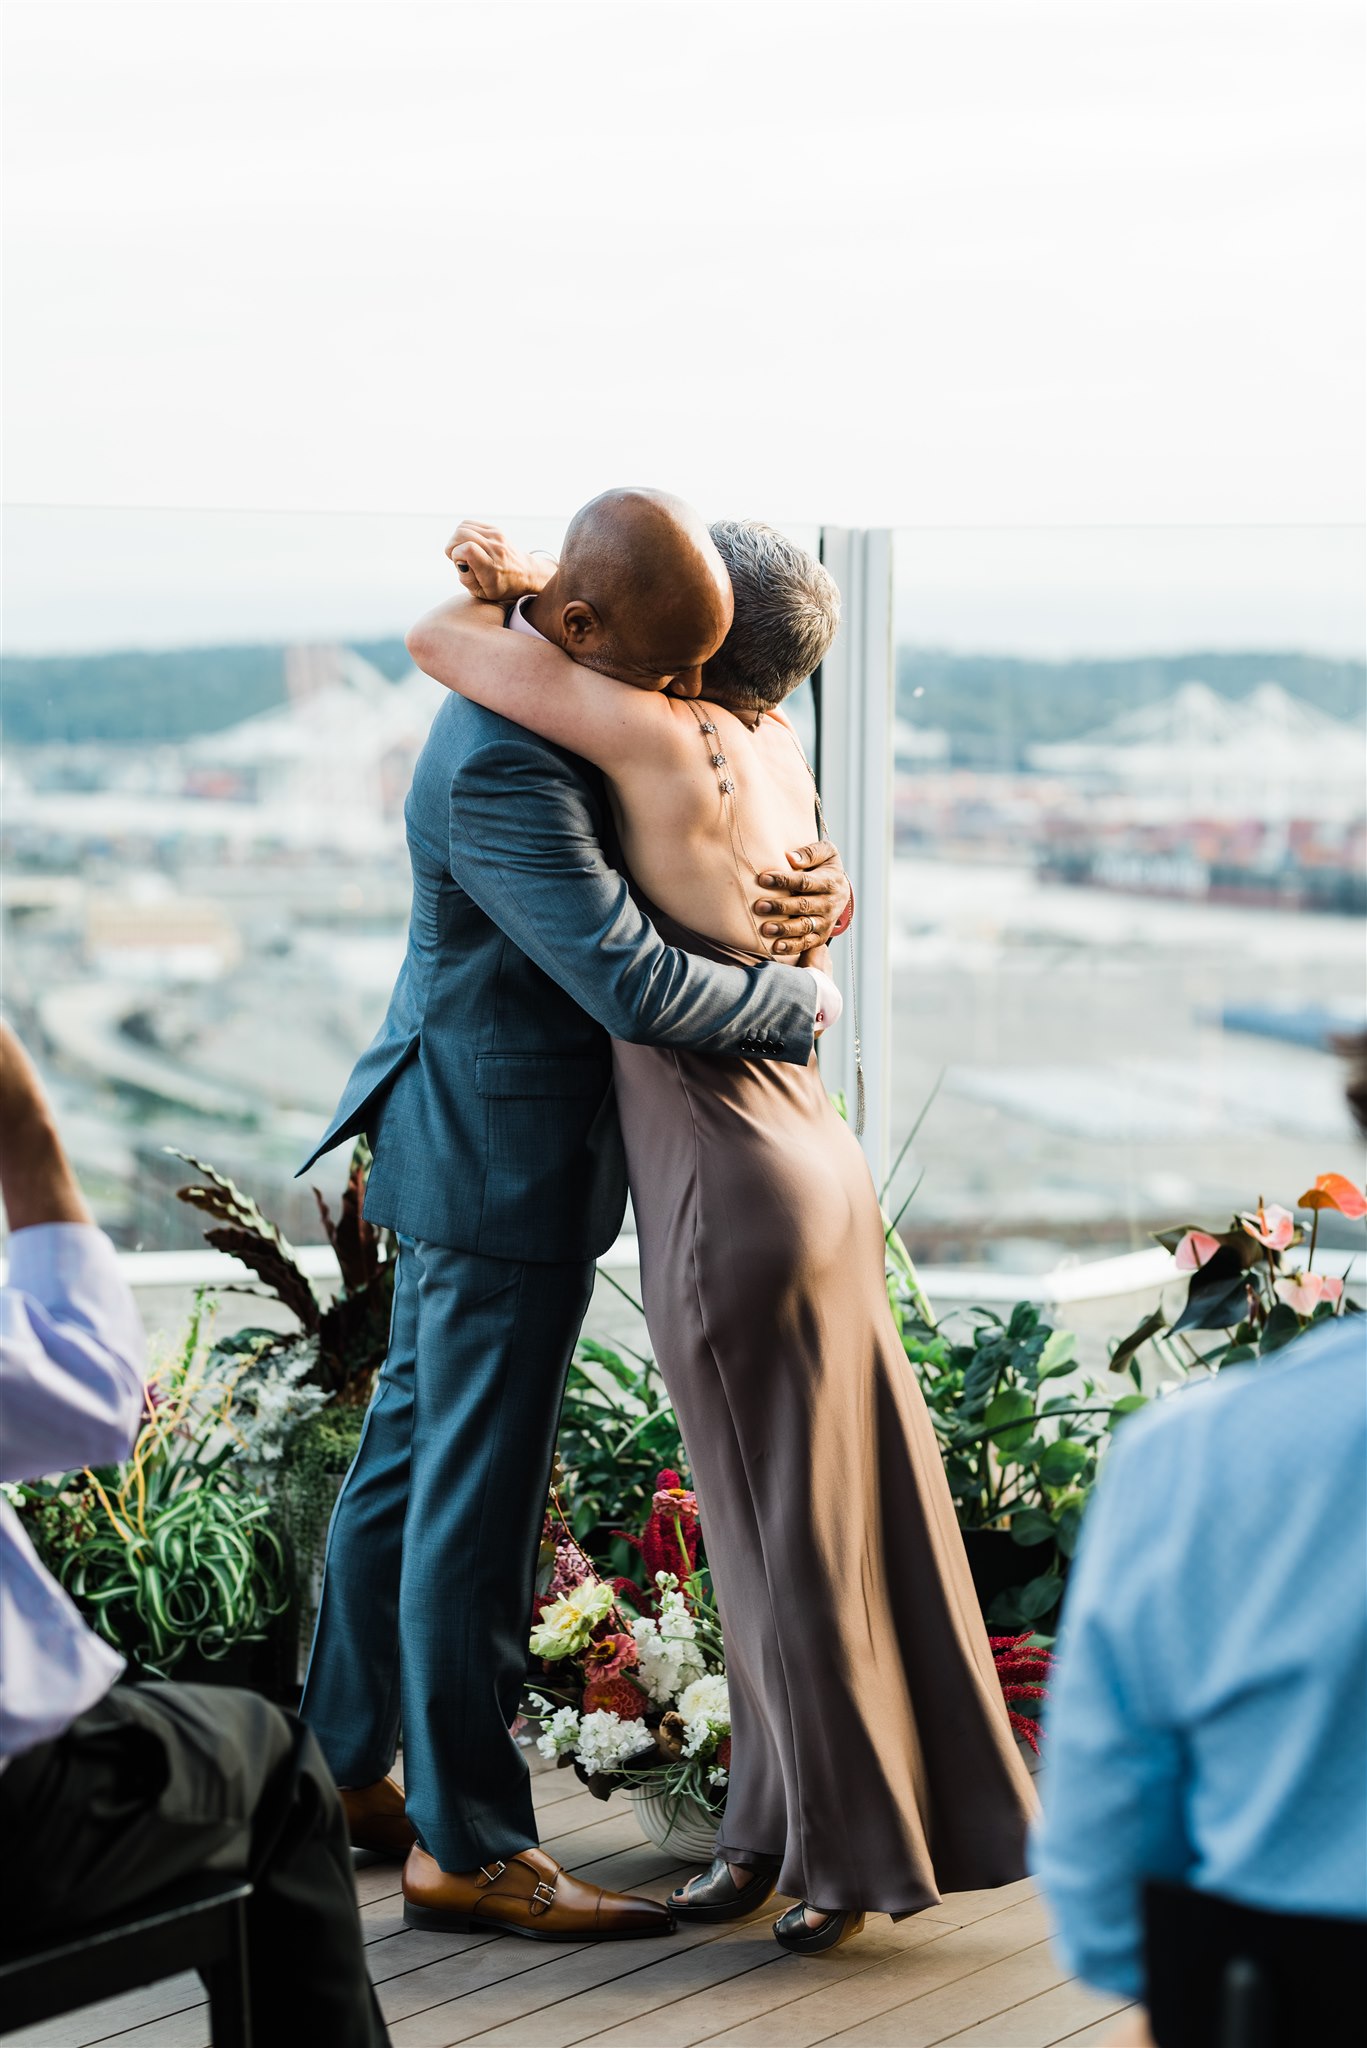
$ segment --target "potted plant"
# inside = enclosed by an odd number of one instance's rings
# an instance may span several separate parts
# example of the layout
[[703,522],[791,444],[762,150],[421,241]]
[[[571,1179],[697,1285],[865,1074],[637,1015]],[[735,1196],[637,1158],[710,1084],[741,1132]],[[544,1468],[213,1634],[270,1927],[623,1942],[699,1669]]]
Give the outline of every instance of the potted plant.
[[604,1800],[617,1788],[631,1797],[646,1835],[684,1857],[709,1855],[725,1799],[730,1750],[730,1722],[723,1640],[706,1571],[698,1566],[698,1503],[673,1470],[660,1472],[646,1529],[634,1542],[650,1570],[648,1585],[600,1577],[565,1523],[553,1543],[550,1571],[537,1602],[529,1648],[544,1675],[529,1688],[528,1709],[540,1723],[538,1747],[543,1755],[575,1769],[590,1791]]
[[[1321,1214],[1331,1210],[1354,1222],[1367,1216],[1367,1196],[1344,1176],[1331,1173],[1320,1175],[1295,1206],[1310,1216],[1309,1234],[1293,1213],[1280,1205],[1263,1203],[1234,1217],[1224,1232],[1187,1224],[1155,1235],[1174,1256],[1175,1271],[1188,1277],[1184,1299],[1173,1317],[1161,1303],[1117,1348],[1111,1364],[1116,1371],[1128,1365],[1147,1342],[1181,1340],[1179,1363],[1211,1371],[1249,1363],[1285,1348],[1311,1327],[1333,1316],[1360,1312],[1346,1296],[1343,1276],[1314,1270]],[[1186,1333],[1221,1331],[1223,1340],[1200,1350]]]
[[1091,1377],[1064,1394],[1051,1384],[1077,1372],[1074,1336],[1045,1324],[1034,1305],[1022,1301],[1005,1321],[987,1309],[972,1310],[972,1336],[959,1341],[909,1308],[902,1317],[902,1337],[909,1361],[917,1373],[937,1433],[979,1600],[990,1623],[1004,1630],[1032,1630],[1056,1612],[1080,1531],[1083,1511],[1111,1431],[1147,1400],[1138,1387],[1118,1398],[1099,1389]]
[[[253,1200],[212,1167],[185,1154],[174,1154],[196,1169],[200,1179],[178,1191],[179,1198],[214,1219],[204,1236],[211,1245],[240,1259],[257,1277],[263,1290],[289,1310],[297,1327],[288,1333],[250,1326],[219,1344],[219,1352],[248,1358],[251,1370],[243,1389],[243,1402],[284,1375],[299,1393],[288,1428],[282,1428],[270,1451],[270,1468],[259,1476],[272,1495],[293,1556],[297,1627],[292,1679],[301,1678],[316,1615],[327,1528],[338,1491],[356,1452],[373,1381],[387,1349],[395,1266],[390,1236],[364,1221],[363,1204],[371,1153],[363,1140],[355,1146],[337,1220],[318,1190],[314,1192],[322,1227],[337,1256],[341,1285],[329,1301],[319,1297],[286,1239]],[[307,1390],[316,1391],[314,1406],[307,1405]]]
[[212,1246],[239,1259],[256,1275],[266,1293],[280,1302],[294,1317],[298,1328],[288,1334],[258,1328],[238,1333],[237,1344],[254,1344],[262,1357],[292,1348],[309,1360],[304,1379],[343,1406],[365,1407],[387,1348],[394,1280],[393,1246],[388,1234],[365,1222],[362,1208],[371,1155],[363,1140],[354,1149],[339,1218],[335,1221],[320,1192],[314,1190],[320,1221],[339,1263],[340,1286],[330,1300],[320,1299],[285,1238],[254,1201],[213,1168],[185,1153],[173,1153],[196,1170],[199,1180],[178,1190],[178,1198],[215,1219],[203,1235]]
[[243,1427],[251,1428],[251,1411],[235,1415],[235,1391],[248,1366],[225,1370],[201,1344],[202,1309],[197,1308],[179,1359],[163,1379],[152,1381],[143,1425],[126,1462],[10,1489],[46,1564],[98,1632],[143,1676],[258,1683],[273,1691],[272,1675],[255,1652],[272,1642],[274,1626],[290,1607],[290,1563],[268,1498],[253,1486]]

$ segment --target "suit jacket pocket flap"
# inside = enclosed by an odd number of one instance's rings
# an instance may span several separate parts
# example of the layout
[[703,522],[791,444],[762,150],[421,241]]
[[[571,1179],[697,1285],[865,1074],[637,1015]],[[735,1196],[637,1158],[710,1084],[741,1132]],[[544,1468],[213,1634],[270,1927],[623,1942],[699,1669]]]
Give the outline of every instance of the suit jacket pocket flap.
[[476,1060],[476,1089],[482,1097],[515,1098],[601,1098],[611,1082],[611,1064],[592,1054],[561,1056],[545,1053],[481,1053]]

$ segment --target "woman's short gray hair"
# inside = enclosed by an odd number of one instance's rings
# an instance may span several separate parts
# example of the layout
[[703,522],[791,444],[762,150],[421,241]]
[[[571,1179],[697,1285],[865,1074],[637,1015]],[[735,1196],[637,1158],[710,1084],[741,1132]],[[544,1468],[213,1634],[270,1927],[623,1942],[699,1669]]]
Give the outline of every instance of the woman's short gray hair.
[[772,527],[753,521],[731,520],[715,522],[709,530],[728,571],[734,592],[734,619],[722,646],[704,667],[703,694],[742,708],[767,709],[777,704],[818,668],[833,640],[840,620],[840,595],[834,580],[815,558]]

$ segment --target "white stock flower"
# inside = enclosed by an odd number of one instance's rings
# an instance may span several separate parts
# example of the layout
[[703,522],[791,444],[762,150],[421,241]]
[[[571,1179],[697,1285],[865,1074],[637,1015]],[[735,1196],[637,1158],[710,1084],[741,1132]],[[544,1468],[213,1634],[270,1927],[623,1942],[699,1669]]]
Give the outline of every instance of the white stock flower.
[[678,1710],[685,1727],[683,1755],[690,1758],[730,1732],[729,1698],[725,1673],[717,1673],[698,1677],[684,1687],[678,1698]]
[[624,1721],[607,1710],[597,1710],[584,1715],[580,1724],[577,1751],[578,1761],[590,1775],[600,1772],[611,1772],[633,1757],[652,1747],[652,1740],[644,1720]]
[[579,1739],[580,1717],[572,1707],[562,1706],[543,1720],[542,1730],[537,1739],[536,1746],[540,1754],[550,1762],[563,1754],[574,1750]]
[[655,1705],[664,1705],[673,1701],[684,1687],[701,1675],[704,1668],[695,1640],[695,1624],[680,1595],[665,1591],[660,1618],[640,1617],[633,1623],[633,1635],[638,1648],[639,1664],[633,1675]]

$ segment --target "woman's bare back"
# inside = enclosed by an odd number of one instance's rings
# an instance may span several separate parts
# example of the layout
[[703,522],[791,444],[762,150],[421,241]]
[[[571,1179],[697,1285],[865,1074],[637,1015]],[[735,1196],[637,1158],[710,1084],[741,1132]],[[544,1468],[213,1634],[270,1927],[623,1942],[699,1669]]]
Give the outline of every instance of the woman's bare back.
[[627,866],[643,892],[666,913],[712,940],[760,958],[769,955],[769,944],[759,935],[752,909],[763,873],[786,869],[784,850],[818,837],[814,780],[793,731],[783,718],[767,714],[753,724],[709,700],[666,700],[671,717],[654,725],[649,752],[608,773],[609,792]]

